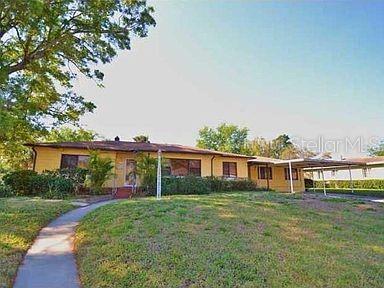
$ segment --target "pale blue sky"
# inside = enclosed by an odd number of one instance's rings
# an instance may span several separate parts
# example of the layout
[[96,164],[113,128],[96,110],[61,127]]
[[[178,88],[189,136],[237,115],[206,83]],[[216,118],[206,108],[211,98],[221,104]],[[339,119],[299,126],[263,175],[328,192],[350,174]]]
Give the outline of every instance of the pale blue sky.
[[[93,82],[80,79],[75,88],[98,105],[96,112],[83,118],[82,122],[89,128],[93,129],[110,138],[118,135],[126,141],[138,134],[148,134],[153,142],[162,142],[194,145],[200,127],[206,125],[215,126],[224,122],[250,127],[250,137],[259,136],[270,138],[282,133],[305,139],[316,139],[321,136],[327,139],[354,139],[360,136],[366,141],[375,136],[383,136],[384,54],[384,2],[376,1],[302,2],[206,1],[151,1],[156,10],[155,17],[158,25],[151,30],[147,38],[134,40],[132,50],[120,53],[113,63],[102,68],[105,73],[105,89],[97,88]],[[336,154],[357,154],[357,151],[340,151]]]

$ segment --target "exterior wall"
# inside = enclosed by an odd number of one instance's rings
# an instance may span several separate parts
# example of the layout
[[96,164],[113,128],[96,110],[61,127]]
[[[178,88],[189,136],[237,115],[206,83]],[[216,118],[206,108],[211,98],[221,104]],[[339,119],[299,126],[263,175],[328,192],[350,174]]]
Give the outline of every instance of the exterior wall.
[[[285,180],[285,176],[284,167],[268,166],[272,168],[272,179],[269,180],[269,188],[281,192],[290,192],[290,180]],[[265,165],[253,165],[249,167],[250,177],[252,181],[256,183],[258,187],[268,187],[267,179],[259,179],[258,171],[258,167],[265,167]],[[297,180],[293,180],[293,187],[295,192],[303,192],[305,189],[304,178],[304,174],[302,169],[298,169],[299,176]]]
[[[240,178],[248,178],[248,171],[247,158],[226,157],[209,155],[202,154],[174,153],[163,153],[161,157],[171,159],[192,159],[201,160],[201,177],[213,176],[222,177],[223,171],[222,162],[237,162],[237,176]],[[85,149],[59,148],[39,147],[35,147],[37,154],[35,161],[35,171],[40,173],[46,170],[55,170],[60,168],[62,154],[85,155],[89,155],[89,151]],[[114,171],[115,177],[107,182],[105,186],[108,187],[123,187],[125,180],[125,163],[126,159],[135,159],[137,154],[132,152],[99,151],[102,157],[108,157],[112,159],[114,163]],[[148,153],[153,157],[157,157],[157,153],[155,152]],[[213,168],[211,165],[213,162]]]

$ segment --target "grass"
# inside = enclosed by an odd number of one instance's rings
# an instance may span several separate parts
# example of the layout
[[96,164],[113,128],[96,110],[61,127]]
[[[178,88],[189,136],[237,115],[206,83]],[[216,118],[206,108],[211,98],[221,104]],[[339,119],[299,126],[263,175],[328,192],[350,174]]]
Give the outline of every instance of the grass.
[[82,287],[382,287],[384,280],[384,205],[351,200],[335,201],[323,200],[315,195],[287,195],[268,192],[241,192],[198,196],[170,196],[160,201],[150,198],[130,200],[103,207],[87,215],[77,230],[75,244]]
[[[374,189],[354,189],[354,191],[352,194],[352,190],[347,188],[326,188],[326,192],[328,193],[341,194],[351,194],[361,196],[383,197],[384,197],[384,190]],[[323,193],[323,188],[315,188],[314,192]],[[313,188],[307,188],[309,192],[313,192]]]
[[16,275],[17,269],[22,260],[24,255],[32,243],[41,228],[59,215],[73,208],[73,206],[66,201],[60,201],[44,200],[36,198],[0,198],[0,287],[11,287],[13,279]]

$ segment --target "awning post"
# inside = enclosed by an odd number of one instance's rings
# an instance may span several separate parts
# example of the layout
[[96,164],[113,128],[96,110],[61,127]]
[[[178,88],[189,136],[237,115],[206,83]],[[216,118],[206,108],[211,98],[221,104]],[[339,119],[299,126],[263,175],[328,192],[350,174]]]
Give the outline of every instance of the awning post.
[[291,193],[294,193],[293,183],[292,170],[292,165],[291,161],[287,162],[289,163],[289,171],[290,185],[290,189]]
[[326,185],[324,177],[324,170],[322,167],[321,171],[323,184],[323,192],[325,196],[327,196],[326,189]]
[[313,170],[311,171],[312,177],[312,189],[314,193],[315,191],[315,184],[314,175],[314,171]]
[[352,176],[351,167],[349,166],[348,165],[349,171],[350,185],[351,193],[354,193],[354,189]]
[[157,172],[157,192],[156,196],[157,200],[160,200],[161,198],[161,150],[158,150],[158,155]]

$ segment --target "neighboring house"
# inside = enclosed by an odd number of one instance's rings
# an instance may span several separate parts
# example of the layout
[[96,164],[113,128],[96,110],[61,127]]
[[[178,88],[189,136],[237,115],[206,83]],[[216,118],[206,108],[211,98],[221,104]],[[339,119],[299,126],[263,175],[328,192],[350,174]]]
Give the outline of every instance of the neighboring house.
[[133,142],[119,141],[117,137],[115,141],[66,142],[54,143],[43,143],[25,144],[33,149],[34,153],[33,169],[38,172],[63,168],[86,167],[90,151],[97,150],[102,157],[108,157],[113,160],[115,177],[106,183],[105,187],[123,190],[136,184],[131,172],[135,169],[135,159],[138,153],[147,153],[153,157],[157,157],[157,152],[161,149],[162,156],[168,164],[165,170],[170,176],[183,176],[192,175],[204,177],[214,176],[229,179],[249,179],[256,183],[258,187],[271,189],[283,192],[301,192],[305,190],[304,179],[304,172],[315,167],[348,167],[352,165],[357,166],[359,162],[328,160],[304,159],[281,160],[257,156],[253,157],[173,144],[164,144]]

